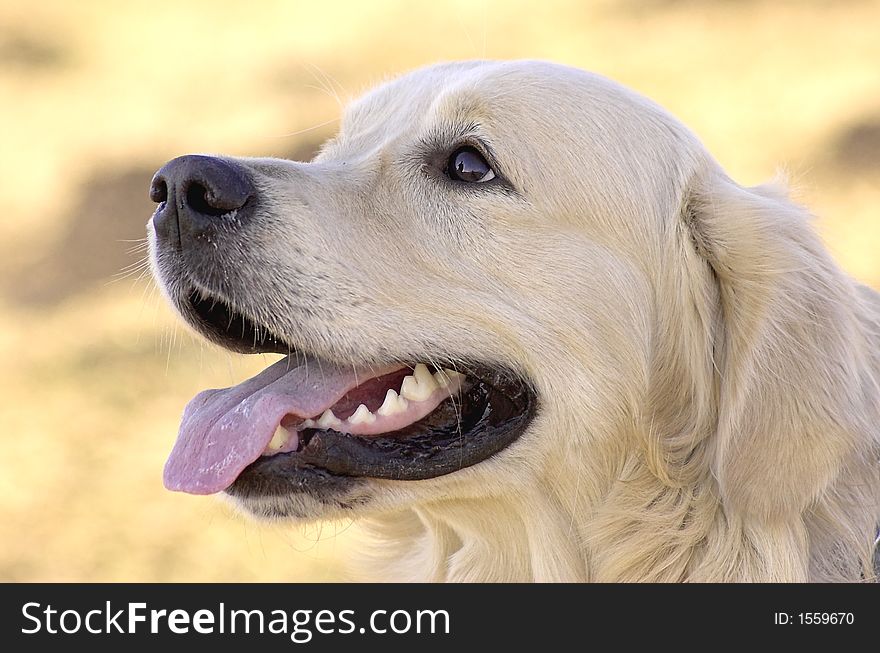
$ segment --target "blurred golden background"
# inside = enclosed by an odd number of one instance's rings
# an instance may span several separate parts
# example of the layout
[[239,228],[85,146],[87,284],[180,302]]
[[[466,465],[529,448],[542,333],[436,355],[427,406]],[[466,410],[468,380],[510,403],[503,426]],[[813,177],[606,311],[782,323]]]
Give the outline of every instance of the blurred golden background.
[[307,157],[336,128],[341,103],[388,76],[435,61],[470,58],[542,58],[594,70],[632,87],[664,105],[697,133],[734,178],[745,184],[761,183],[781,166],[788,171],[832,250],[850,274],[878,288],[880,280],[880,2],[852,0],[798,1],[598,0],[573,2],[486,0],[332,2],[183,0],[50,2],[4,0],[0,5],[0,241],[0,581],[316,580],[345,578],[345,562],[358,541],[348,523],[272,529],[246,521],[217,500],[166,492],[160,476],[185,404],[200,389],[234,384],[269,362],[228,355],[193,338],[176,320],[138,266],[151,205],[146,194],[153,171],[173,156],[194,152]]

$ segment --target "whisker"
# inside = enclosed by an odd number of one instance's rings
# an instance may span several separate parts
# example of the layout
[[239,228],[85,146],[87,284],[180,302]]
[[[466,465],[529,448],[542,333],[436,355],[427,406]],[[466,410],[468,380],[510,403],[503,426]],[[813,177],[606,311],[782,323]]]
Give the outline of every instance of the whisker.
[[286,138],[296,136],[307,132],[312,131],[331,124],[337,122],[341,120],[341,118],[337,117],[315,125],[295,131],[275,136],[275,138]]

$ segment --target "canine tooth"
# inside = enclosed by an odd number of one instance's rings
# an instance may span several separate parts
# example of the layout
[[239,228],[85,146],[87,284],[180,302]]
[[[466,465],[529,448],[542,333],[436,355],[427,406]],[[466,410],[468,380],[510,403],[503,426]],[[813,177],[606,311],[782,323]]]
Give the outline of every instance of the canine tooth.
[[336,417],[332,410],[328,408],[325,411],[316,422],[317,426],[322,429],[326,429],[340,424],[340,420]]
[[300,425],[300,430],[308,428],[312,428],[315,426],[316,422],[312,419],[308,418],[310,419],[305,419]]
[[416,364],[414,371],[414,376],[418,382],[419,385],[429,389],[432,392],[437,389],[438,385],[430,371],[428,369],[426,365],[422,364]]
[[377,411],[378,414],[382,416],[388,416],[404,412],[408,406],[408,402],[402,397],[400,397],[394,389],[388,389],[385,399],[382,405]]
[[434,378],[440,387],[444,388],[448,387],[451,383],[464,375],[452,370],[444,369],[434,374]]
[[270,441],[267,448],[270,450],[275,451],[279,450],[288,440],[290,436],[290,432],[283,426],[279,425],[276,429],[271,440]]

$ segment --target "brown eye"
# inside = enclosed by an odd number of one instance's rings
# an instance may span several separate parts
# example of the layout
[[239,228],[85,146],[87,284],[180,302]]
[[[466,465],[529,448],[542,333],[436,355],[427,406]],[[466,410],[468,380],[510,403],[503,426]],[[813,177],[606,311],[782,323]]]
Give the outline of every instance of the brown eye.
[[489,181],[495,177],[495,173],[478,150],[470,146],[463,146],[454,151],[448,160],[446,173],[452,180],[473,183],[480,183]]

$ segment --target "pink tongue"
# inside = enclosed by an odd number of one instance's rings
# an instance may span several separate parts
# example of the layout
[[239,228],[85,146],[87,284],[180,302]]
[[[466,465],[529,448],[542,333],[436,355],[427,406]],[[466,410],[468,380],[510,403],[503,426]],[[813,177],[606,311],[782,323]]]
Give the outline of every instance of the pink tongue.
[[212,494],[229,487],[245,467],[259,458],[271,439],[282,418],[289,414],[305,418],[318,416],[361,382],[387,372],[383,368],[360,374],[350,367],[344,369],[311,359],[296,367],[289,356],[272,365],[256,376],[234,387],[202,391],[185,408],[178,438],[164,468],[164,482],[167,489],[197,494]]

